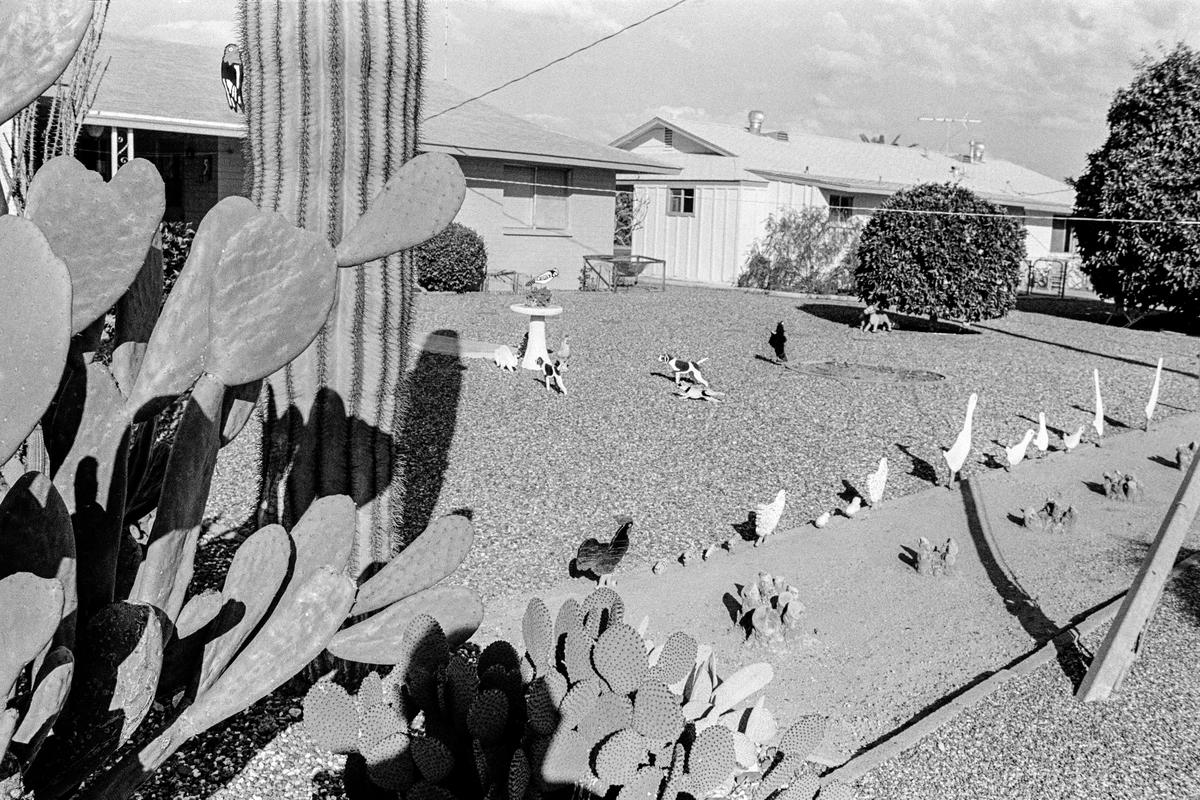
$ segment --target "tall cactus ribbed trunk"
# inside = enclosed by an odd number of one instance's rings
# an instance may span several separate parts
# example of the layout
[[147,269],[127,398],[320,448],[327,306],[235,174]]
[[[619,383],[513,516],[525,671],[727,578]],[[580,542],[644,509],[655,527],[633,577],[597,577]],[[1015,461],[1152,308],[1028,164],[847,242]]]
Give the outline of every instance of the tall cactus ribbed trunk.
[[[424,0],[239,0],[248,138],[249,196],[259,207],[277,210],[299,226],[323,233],[333,245],[349,230],[390,176],[416,154],[423,67]],[[339,272],[337,299],[326,326],[308,351],[268,380],[265,391],[260,513],[267,520],[293,525],[315,497],[348,493],[358,507],[358,528],[350,565],[360,574],[393,555],[402,496],[395,438],[401,427],[401,387],[415,279],[411,256],[403,253]]]

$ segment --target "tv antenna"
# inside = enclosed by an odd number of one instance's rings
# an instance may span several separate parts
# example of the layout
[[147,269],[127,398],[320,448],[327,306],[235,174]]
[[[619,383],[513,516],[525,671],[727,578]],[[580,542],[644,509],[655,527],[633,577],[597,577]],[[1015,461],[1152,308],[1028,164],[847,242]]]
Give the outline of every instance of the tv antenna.
[[939,116],[935,117],[931,116],[920,116],[917,121],[932,121],[946,124],[946,140],[944,152],[949,153],[951,136],[954,124],[961,124],[966,131],[969,124],[979,124],[983,120],[966,117],[955,118]]

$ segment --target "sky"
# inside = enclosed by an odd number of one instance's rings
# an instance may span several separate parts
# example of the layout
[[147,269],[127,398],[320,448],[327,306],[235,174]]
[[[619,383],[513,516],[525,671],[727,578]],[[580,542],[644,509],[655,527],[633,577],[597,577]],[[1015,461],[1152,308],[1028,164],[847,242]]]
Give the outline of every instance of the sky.
[[[750,109],[765,112],[764,129],[806,132],[855,139],[861,134],[965,153],[971,139],[985,142],[987,155],[1015,162],[1056,178],[1077,176],[1086,168],[1086,155],[1105,141],[1105,114],[1115,91],[1131,82],[1139,59],[1181,41],[1200,49],[1200,11],[1196,0],[894,0],[685,0],[681,5],[561,63],[488,96],[486,102],[552,129],[605,144],[657,115],[743,125]],[[472,95],[485,92],[672,4],[675,0],[427,0],[427,80],[445,80]],[[108,25],[111,31],[219,46],[236,39],[234,0],[111,0]],[[922,116],[980,120],[970,124],[918,121]]]

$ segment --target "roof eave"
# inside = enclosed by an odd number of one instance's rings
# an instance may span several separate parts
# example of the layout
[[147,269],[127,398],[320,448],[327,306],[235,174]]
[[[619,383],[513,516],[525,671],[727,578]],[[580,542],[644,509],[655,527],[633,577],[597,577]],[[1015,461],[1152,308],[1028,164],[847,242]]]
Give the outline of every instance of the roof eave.
[[102,125],[164,132],[187,133],[222,137],[241,138],[246,137],[246,124],[242,122],[223,123],[210,120],[201,120],[111,111],[100,109],[91,109],[85,117],[84,124]]
[[418,146],[420,150],[427,152],[438,152],[467,157],[473,157],[497,160],[509,160],[536,163],[596,168],[618,172],[634,167],[643,172],[657,174],[674,174],[679,172],[679,168],[658,164],[583,158],[548,154],[460,146],[446,143],[428,142],[421,140]]

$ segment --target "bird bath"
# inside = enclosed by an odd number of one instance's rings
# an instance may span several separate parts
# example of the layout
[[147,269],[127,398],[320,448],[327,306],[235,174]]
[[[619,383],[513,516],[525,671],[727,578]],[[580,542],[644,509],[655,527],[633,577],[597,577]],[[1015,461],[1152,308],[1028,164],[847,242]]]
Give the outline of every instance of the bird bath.
[[522,304],[512,304],[509,308],[515,312],[530,317],[529,324],[528,338],[521,366],[526,369],[535,370],[540,368],[537,362],[539,357],[548,360],[549,356],[547,349],[545,335],[545,318],[561,315],[563,308],[559,306],[551,306],[541,307]]

